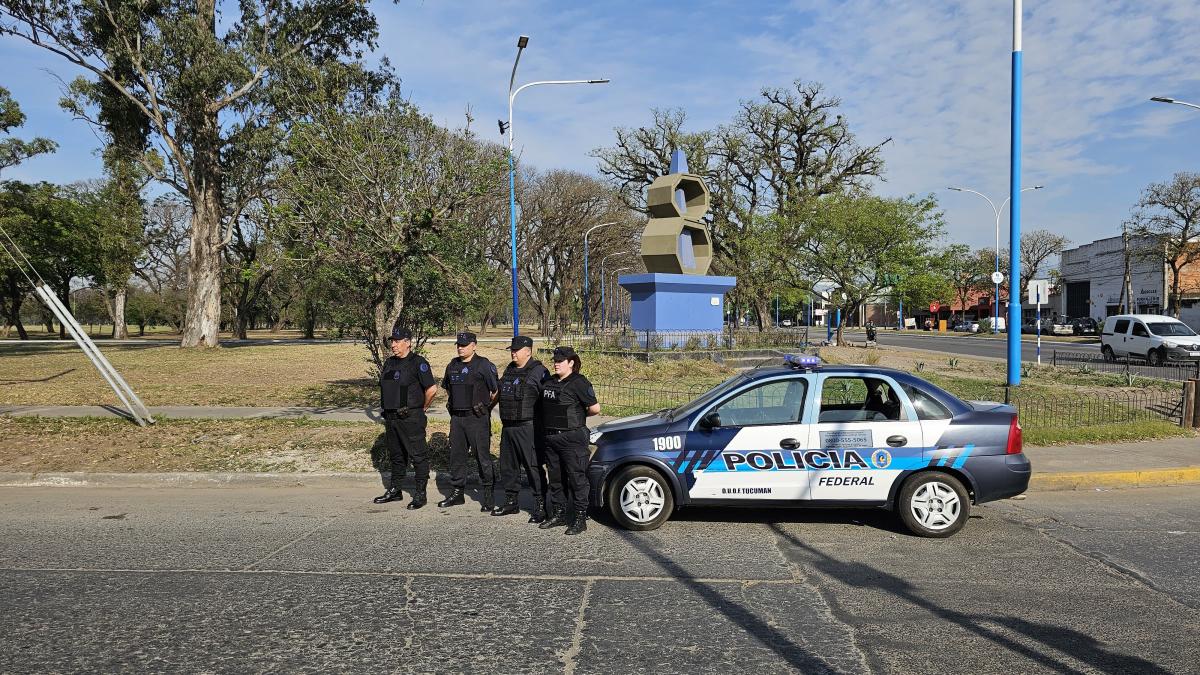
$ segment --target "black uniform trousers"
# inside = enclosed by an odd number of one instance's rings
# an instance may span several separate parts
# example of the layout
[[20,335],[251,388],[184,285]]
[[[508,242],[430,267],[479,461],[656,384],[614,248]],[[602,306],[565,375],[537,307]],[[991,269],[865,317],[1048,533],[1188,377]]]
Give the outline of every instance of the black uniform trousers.
[[531,420],[526,422],[505,422],[501,433],[500,460],[501,478],[506,497],[515,500],[520,493],[520,475],[524,472],[534,499],[542,499],[545,492],[546,478],[537,452],[535,426]]
[[554,505],[560,508],[567,508],[568,502],[564,488],[569,487],[574,510],[577,515],[587,515],[590,486],[586,472],[590,459],[588,447],[589,431],[585,426],[577,429],[557,433],[547,432],[545,439],[545,456],[548,472],[549,489]]
[[495,470],[490,451],[490,416],[476,416],[473,411],[460,412],[454,411],[451,418],[449,440],[449,463],[451,478],[451,487],[460,490],[465,488],[468,459],[472,453],[477,461],[480,480],[484,488],[489,489],[493,488],[495,481]]
[[425,493],[429,475],[428,447],[426,437],[427,417],[422,409],[408,409],[406,417],[400,418],[396,412],[385,411],[385,438],[390,457],[392,472],[391,480],[392,486],[398,489],[410,463],[413,465],[416,492]]

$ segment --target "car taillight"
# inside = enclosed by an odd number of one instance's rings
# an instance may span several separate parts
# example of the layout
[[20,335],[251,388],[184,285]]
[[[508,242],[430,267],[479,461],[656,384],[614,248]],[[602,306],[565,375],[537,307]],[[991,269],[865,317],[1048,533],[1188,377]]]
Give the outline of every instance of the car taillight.
[[1014,414],[1011,420],[1009,430],[1006,448],[1006,454],[1021,454],[1023,451],[1023,445],[1022,430],[1017,415]]

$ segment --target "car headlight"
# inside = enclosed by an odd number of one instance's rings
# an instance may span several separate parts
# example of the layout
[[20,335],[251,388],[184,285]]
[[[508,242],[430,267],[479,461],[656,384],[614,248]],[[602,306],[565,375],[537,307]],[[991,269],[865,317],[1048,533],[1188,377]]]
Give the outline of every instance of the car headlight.
[[1178,344],[1170,341],[1164,341],[1162,346],[1169,348],[1175,348],[1179,346]]
[[589,438],[589,444],[596,444],[602,436],[603,432],[599,430],[591,430]]

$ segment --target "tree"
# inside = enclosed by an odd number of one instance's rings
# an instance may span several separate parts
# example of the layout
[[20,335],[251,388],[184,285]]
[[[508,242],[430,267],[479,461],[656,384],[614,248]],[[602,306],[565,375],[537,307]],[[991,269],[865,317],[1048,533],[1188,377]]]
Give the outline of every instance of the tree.
[[[282,0],[268,3],[238,2],[236,16],[223,19],[218,33],[218,0],[170,0],[111,3],[104,0],[1,0],[0,31],[46,49],[85,70],[129,101],[145,120],[158,143],[158,152],[142,157],[149,172],[187,198],[191,207],[188,303],[182,346],[217,346],[221,308],[221,252],[232,236],[225,206],[224,180],[230,169],[227,151],[242,136],[278,126],[289,116],[290,94],[306,91],[315,71],[340,68],[342,57],[360,58],[362,48],[373,48],[377,32],[376,21],[364,3],[347,0]],[[97,103],[85,95],[77,108]]]
[[1042,267],[1048,259],[1060,255],[1064,248],[1069,245],[1070,240],[1064,236],[1052,233],[1046,230],[1039,229],[1021,233],[1020,260],[1021,273],[1020,282],[1017,288],[1018,296],[1024,294],[1030,280],[1041,278]]
[[1144,255],[1164,264],[1170,272],[1169,312],[1178,319],[1180,313],[1181,289],[1184,268],[1200,261],[1200,173],[1179,172],[1175,174],[1170,182],[1151,183],[1143,192],[1132,215],[1130,234],[1147,238],[1156,244],[1144,248]]
[[601,174],[610,180],[630,207],[645,211],[643,189],[669,168],[669,155],[675,147],[685,150],[691,172],[704,176],[712,195],[710,218],[715,251],[713,270],[719,274],[737,274],[739,283],[731,294],[730,303],[754,306],[761,328],[775,290],[804,283],[801,279],[788,279],[787,245],[794,237],[782,227],[791,221],[774,217],[823,196],[865,186],[869,179],[882,175],[881,144],[866,147],[858,146],[846,120],[836,112],[842,101],[825,94],[820,84],[797,81],[789,88],[764,88],[757,99],[743,101],[732,122],[709,132],[683,133],[684,112],[655,110],[652,126],[635,129],[618,129],[616,146],[594,150]]
[[940,257],[944,260],[947,280],[952,288],[954,299],[961,308],[960,313],[960,318],[965,318],[965,308],[972,294],[981,288],[988,277],[981,257],[978,253],[972,255],[968,246],[961,244],[952,244],[945,249]]
[[[842,309],[844,316],[850,316],[864,303],[888,287],[891,279],[904,279],[909,291],[930,283],[930,270],[937,267],[938,251],[933,247],[944,231],[943,217],[933,196],[888,199],[864,194],[840,193],[807,203],[803,208],[790,209],[785,215],[788,229],[795,233],[792,245],[799,255],[788,259],[788,263],[798,275],[831,283],[825,291],[813,290],[816,296]],[[838,326],[837,343],[842,344],[842,327]]]
[[[41,154],[53,152],[57,149],[57,144],[48,139],[38,137],[26,142],[16,138],[6,138],[0,142],[0,172],[17,165],[29,158]],[[26,118],[19,105],[11,96],[10,91],[0,86],[0,133],[7,135],[11,133],[12,129],[22,126]]]
[[[481,256],[465,247],[462,231],[483,196],[503,189],[504,160],[497,148],[478,143],[468,130],[454,132],[440,127],[393,93],[381,102],[373,97],[333,103],[313,112],[312,119],[295,127],[288,146],[289,162],[280,180],[280,216],[293,231],[289,238],[306,247],[295,251],[292,257],[312,259],[338,294],[349,322],[361,329],[376,368],[386,356],[382,340],[406,310],[437,310],[429,299],[422,298],[421,307],[409,307],[411,287],[466,294],[472,290],[471,267],[483,266]],[[429,286],[430,270],[442,274],[435,290]]]

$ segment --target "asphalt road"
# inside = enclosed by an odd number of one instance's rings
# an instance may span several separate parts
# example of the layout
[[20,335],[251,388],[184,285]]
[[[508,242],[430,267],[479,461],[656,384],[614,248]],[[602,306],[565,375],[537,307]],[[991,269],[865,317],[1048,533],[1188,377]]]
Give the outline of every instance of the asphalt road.
[[595,524],[580,538],[535,529],[522,517],[492,518],[473,506],[410,512],[394,504],[377,507],[360,483],[326,488],[202,488],[0,487],[0,672],[160,671],[209,672],[259,671],[730,672],[1194,672],[1200,660],[1200,614],[1195,559],[1200,551],[1200,487],[1046,494],[979,508],[965,530],[949,540],[921,540],[901,533],[883,511],[698,510],[683,513],[659,531],[636,534]]

